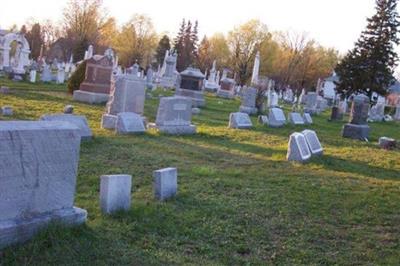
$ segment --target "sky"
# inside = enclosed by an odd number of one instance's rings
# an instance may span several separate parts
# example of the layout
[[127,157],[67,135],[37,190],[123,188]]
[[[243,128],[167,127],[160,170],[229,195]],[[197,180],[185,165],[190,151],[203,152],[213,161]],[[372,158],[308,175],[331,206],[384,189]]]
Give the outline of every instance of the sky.
[[[283,31],[290,30],[307,33],[309,37],[314,39],[322,45],[335,48],[344,53],[351,48],[366,25],[366,18],[374,14],[374,0],[240,0],[203,0],[199,1],[171,0],[103,0],[104,6],[110,15],[116,18],[120,25],[126,22],[136,13],[145,14],[152,18],[156,29],[158,33],[166,32],[174,36],[183,18],[199,21],[199,27],[200,39],[205,34],[209,36],[217,32],[227,33],[236,26],[253,18],[258,19],[265,23],[271,31]],[[59,23],[62,18],[62,12],[68,1],[64,0],[0,0],[0,28],[6,29],[15,24],[21,27],[29,18],[39,22],[48,19]]]

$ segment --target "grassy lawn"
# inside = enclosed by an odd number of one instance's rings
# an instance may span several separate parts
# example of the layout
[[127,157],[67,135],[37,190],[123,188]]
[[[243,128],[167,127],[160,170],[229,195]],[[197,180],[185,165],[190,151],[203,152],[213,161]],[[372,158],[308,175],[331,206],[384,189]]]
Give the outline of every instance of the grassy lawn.
[[[12,105],[15,113],[13,119],[35,120],[45,113],[62,112],[64,105],[73,103],[76,113],[86,115],[95,136],[93,140],[82,144],[75,206],[88,210],[88,220],[85,226],[73,229],[64,229],[55,225],[24,245],[9,248],[0,252],[0,265],[24,264],[35,265],[149,265],[190,264],[213,265],[280,264],[398,265],[400,261],[400,150],[387,151],[377,148],[378,137],[385,136],[400,139],[400,123],[372,123],[370,143],[349,140],[341,137],[342,122],[327,122],[328,112],[314,118],[314,124],[308,128],[316,130],[324,149],[324,156],[303,164],[285,161],[288,137],[293,131],[302,131],[305,127],[287,126],[278,130],[256,124],[256,117],[251,118],[256,127],[252,130],[235,130],[227,128],[229,113],[238,110],[240,102],[221,99],[208,95],[206,108],[192,120],[198,127],[198,134],[193,136],[166,136],[151,130],[141,136],[117,136],[112,132],[100,128],[100,120],[105,106],[76,103],[66,94],[64,86],[7,82],[10,87],[15,89],[13,94],[0,96],[0,106]],[[123,174],[133,175],[132,209],[128,212],[110,216],[102,215],[99,209],[99,177],[103,174]],[[169,166],[178,168],[179,193],[175,199],[162,203],[154,201],[152,191],[152,171]],[[146,100],[145,117],[154,122],[159,99]],[[0,85],[4,85],[6,80],[0,80]]]

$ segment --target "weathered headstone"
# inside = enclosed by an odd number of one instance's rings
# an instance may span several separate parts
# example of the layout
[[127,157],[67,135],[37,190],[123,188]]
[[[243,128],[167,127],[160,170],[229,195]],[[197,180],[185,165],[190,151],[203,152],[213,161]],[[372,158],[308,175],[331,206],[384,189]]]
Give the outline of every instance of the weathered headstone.
[[179,88],[176,88],[175,96],[179,96],[191,98],[193,107],[201,107],[205,106],[204,92],[202,91],[202,87],[203,81],[205,77],[203,73],[198,69],[189,67],[184,71],[180,73],[180,83]]
[[256,105],[257,89],[255,88],[250,87],[243,91],[242,99],[242,103],[239,109],[239,112],[246,113],[250,115],[255,114],[258,112]]
[[381,122],[384,120],[385,114],[385,104],[383,103],[377,103],[377,104],[371,107],[369,114],[369,120],[376,122]]
[[122,112],[124,113],[119,113],[117,116],[116,131],[118,134],[127,134],[144,133],[146,130],[144,123],[143,117],[135,113],[131,112]]
[[368,139],[370,129],[367,123],[369,107],[369,98],[364,95],[359,95],[354,97],[350,117],[350,123],[343,126],[342,136],[346,138],[350,138],[355,139],[364,140]]
[[75,90],[73,96],[74,100],[93,104],[94,103],[103,103],[108,101],[111,85],[111,80],[113,68],[113,63],[111,58],[107,56],[94,55],[94,56],[86,60],[86,65],[85,80],[81,84],[79,90]]
[[196,127],[191,124],[192,112],[192,100],[189,98],[176,96],[174,97],[164,97],[160,99],[160,103],[158,109],[155,125],[150,125],[150,127],[155,127],[161,132],[175,135],[192,134],[196,134]]
[[317,107],[317,100],[318,96],[317,93],[313,92],[308,92],[306,96],[306,105],[304,109],[304,111],[312,115],[317,113],[318,112]]
[[235,82],[233,79],[225,78],[223,79],[222,79],[220,83],[220,87],[217,92],[217,96],[223,98],[230,99],[234,98],[235,92]]
[[286,123],[286,119],[282,109],[278,108],[271,108],[269,111],[269,126],[272,127],[281,127],[285,125]]
[[9,245],[26,241],[33,237],[37,232],[52,222],[56,222],[71,225],[81,224],[86,221],[87,211],[74,207],[74,199],[79,158],[80,140],[80,135],[77,127],[72,124],[63,122],[35,121],[16,121],[8,122],[2,121],[0,125],[0,170],[0,249]]
[[305,113],[304,112],[303,117],[305,124],[310,125],[308,124],[313,124],[313,120],[310,114],[309,113]]
[[154,195],[157,200],[163,201],[175,196],[177,193],[177,169],[175,168],[166,168],[164,169],[158,170],[153,172],[153,179],[154,177],[153,183]]
[[379,137],[379,146],[384,149],[388,150],[392,150],[392,149],[396,148],[397,144],[396,140],[392,138],[385,137],[381,137],[380,139]]
[[303,134],[295,132],[291,135],[289,140],[287,156],[287,160],[292,161],[304,162],[310,159],[311,157],[311,153],[305,137]]
[[11,116],[13,115],[13,111],[12,107],[8,106],[3,106],[1,109],[1,114],[4,116]]
[[303,136],[304,135],[310,150],[312,155],[322,155],[323,153],[323,148],[321,144],[315,131],[311,130],[306,130],[302,131]]
[[40,119],[40,120],[45,121],[56,121],[67,122],[71,123],[77,127],[79,128],[79,132],[81,136],[82,140],[89,140],[93,137],[92,132],[88,124],[87,120],[85,116],[69,114],[57,114],[53,115],[43,115]]
[[260,115],[258,118],[258,122],[263,125],[268,125],[269,123],[269,121],[268,116],[264,115]]
[[232,113],[230,114],[229,123],[229,128],[240,129],[245,129],[252,128],[253,126],[252,122],[248,114],[247,113],[235,112],[237,113]]
[[330,121],[339,121],[343,120],[343,113],[342,113],[340,108],[337,106],[333,106],[331,110],[331,114]]
[[300,113],[295,112],[291,112],[290,114],[289,112],[288,118],[289,122],[294,125],[304,125],[305,123],[303,118]]
[[107,104],[106,108],[106,112],[102,118],[102,127],[109,129],[114,129],[116,125],[117,119],[117,114],[124,112],[131,112],[136,113],[140,115],[144,113],[145,93],[145,81],[135,75],[129,74],[123,74],[115,77],[111,84],[110,98]]
[[101,179],[100,188],[100,204],[102,212],[106,214],[111,214],[118,211],[126,211],[130,209],[131,203],[132,176],[128,175],[104,175],[99,179]]

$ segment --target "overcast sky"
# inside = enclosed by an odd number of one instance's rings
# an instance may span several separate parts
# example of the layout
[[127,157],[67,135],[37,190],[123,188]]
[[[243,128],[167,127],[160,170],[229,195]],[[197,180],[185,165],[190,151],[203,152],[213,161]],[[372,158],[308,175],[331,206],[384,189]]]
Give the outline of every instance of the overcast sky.
[[[151,17],[158,32],[168,32],[172,35],[176,33],[182,18],[199,21],[199,31],[201,35],[211,35],[216,32],[226,33],[235,26],[255,17],[267,24],[270,30],[293,30],[301,32],[306,32],[324,46],[334,47],[344,52],[351,48],[366,24],[366,18],[373,14],[375,0],[240,0],[203,0],[199,1],[171,0],[102,0],[110,15],[115,17],[120,25],[127,21],[135,13],[142,13]],[[0,0],[3,4],[0,10],[0,28],[8,28],[14,24],[20,26],[30,18],[39,21],[50,19],[57,22],[62,18],[62,12],[68,0]]]

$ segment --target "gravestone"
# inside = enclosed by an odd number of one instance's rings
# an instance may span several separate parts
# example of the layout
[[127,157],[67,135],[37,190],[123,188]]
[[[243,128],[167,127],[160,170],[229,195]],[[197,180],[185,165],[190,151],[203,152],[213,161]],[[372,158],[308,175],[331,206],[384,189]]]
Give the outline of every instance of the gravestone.
[[74,108],[74,106],[72,105],[66,105],[64,108],[64,114],[73,114]]
[[269,121],[268,116],[264,115],[260,115],[258,118],[258,120],[259,124],[266,125],[270,124],[269,123]]
[[286,123],[286,119],[282,109],[278,108],[271,108],[269,111],[269,126],[272,127],[281,127],[285,125]]
[[80,142],[80,135],[77,127],[70,123],[47,121],[15,121],[9,122],[1,121],[0,126],[0,170],[0,249],[9,245],[24,242],[30,239],[40,230],[52,222],[57,222],[70,226],[85,223],[87,215],[87,211],[74,207],[74,199],[79,158]]
[[175,168],[166,168],[164,169],[158,170],[153,172],[153,183],[154,195],[157,200],[163,201],[175,196],[177,193],[177,169]]
[[295,112],[291,112],[290,114],[289,112],[288,118],[289,122],[294,125],[304,125],[305,123],[303,118],[300,113]]
[[372,106],[369,113],[369,117],[368,119],[374,122],[381,122],[384,120],[385,114],[385,104],[383,103],[377,103],[376,105]]
[[305,113],[304,112],[303,117],[305,124],[310,125],[308,124],[313,124],[313,120],[310,114],[309,113]]
[[143,117],[135,113],[131,112],[122,112],[124,113],[119,113],[117,116],[116,131],[118,134],[127,134],[144,133],[146,130],[144,123]]
[[370,129],[367,123],[369,107],[369,98],[364,95],[358,95],[354,97],[351,110],[350,119],[350,123],[343,126],[342,136],[346,138],[350,138],[355,139],[364,140],[368,139],[369,135]]
[[315,131],[311,130],[306,130],[302,131],[303,136],[304,135],[310,150],[312,155],[322,155],[323,153],[323,149],[321,144]]
[[5,86],[1,86],[0,89],[0,94],[9,94],[10,92],[10,88]]
[[219,88],[219,81],[217,75],[216,64],[216,60],[214,60],[213,65],[208,78],[205,82],[205,90],[211,92],[216,92]]
[[128,175],[104,175],[100,177],[100,204],[102,212],[106,214],[111,214],[118,211],[126,211],[130,209],[131,203],[132,176]]
[[380,137],[379,140],[379,146],[384,149],[388,150],[392,150],[392,149],[396,148],[397,144],[396,140],[392,138],[384,137]]
[[343,120],[343,113],[342,113],[340,108],[337,106],[333,106],[331,110],[331,114],[330,121],[339,121]]
[[1,109],[1,114],[4,116],[11,116],[13,115],[13,111],[12,107],[8,106],[3,106]]
[[201,113],[201,109],[197,108],[192,108],[192,114],[195,115],[199,115]]
[[296,132],[292,134],[291,133],[288,146],[287,159],[289,161],[293,161],[304,162],[310,159],[311,157],[311,153],[305,137],[303,134]]
[[113,66],[112,58],[107,56],[95,55],[86,60],[86,64],[85,77],[84,81],[80,84],[79,90],[75,90],[73,94],[74,100],[91,104],[96,103],[102,103],[107,102],[109,97],[111,86],[111,81]]
[[85,116],[69,114],[57,114],[53,115],[43,115],[40,119],[40,120],[45,121],[54,121],[67,122],[71,123],[77,127],[79,128],[79,132],[81,136],[82,140],[89,140],[93,137],[92,132],[88,124],[87,120]]
[[399,104],[396,108],[395,114],[393,118],[395,121],[400,121],[400,106]]
[[161,132],[174,135],[195,134],[196,132],[196,127],[191,124],[192,112],[192,101],[190,98],[175,96],[173,97],[164,97],[160,99],[160,103],[159,105],[155,124],[150,124],[150,127],[155,127]]
[[233,99],[235,94],[235,82],[233,79],[225,78],[223,79],[222,79],[220,83],[220,87],[217,92],[217,96],[223,98],[229,99]]
[[252,121],[251,120],[248,114],[246,113],[236,112],[238,113],[232,113],[230,114],[229,123],[229,128],[238,129],[248,129],[253,127]]
[[310,114],[311,115],[315,114],[318,112],[317,107],[317,101],[318,97],[317,93],[313,92],[308,92],[306,96],[306,104],[304,110],[306,112]]
[[136,113],[142,115],[144,111],[145,95],[145,81],[135,75],[129,74],[123,74],[115,77],[111,84],[111,88],[110,97],[106,107],[106,112],[102,118],[102,128],[113,129],[115,128],[117,121],[117,114],[124,112],[129,112]]
[[239,112],[250,114],[248,115],[256,114],[258,111],[256,107],[256,105],[257,89],[255,88],[249,87],[243,91],[242,100],[241,107],[240,105]]
[[204,95],[203,90],[202,92],[203,81],[205,77],[199,69],[189,67],[184,71],[180,73],[180,85],[176,90],[175,95],[179,96],[191,98],[193,107],[201,107],[205,106],[205,102]]
[[41,76],[41,81],[44,82],[51,82],[53,77],[52,78],[52,73],[49,65],[45,64],[43,68],[43,70]]
[[37,70],[33,69],[31,70],[30,71],[29,76],[29,80],[31,83],[35,83],[36,82]]

